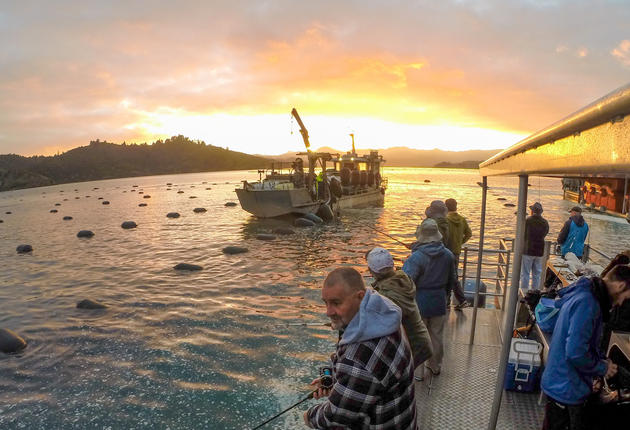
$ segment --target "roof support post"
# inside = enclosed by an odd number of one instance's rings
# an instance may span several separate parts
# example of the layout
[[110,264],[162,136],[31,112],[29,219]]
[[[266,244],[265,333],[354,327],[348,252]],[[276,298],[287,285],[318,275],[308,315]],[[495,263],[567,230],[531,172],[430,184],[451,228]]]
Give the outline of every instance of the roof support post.
[[480,228],[478,252],[476,278],[475,294],[474,296],[473,311],[469,344],[473,346],[474,342],[478,306],[479,300],[479,294],[481,279],[481,274],[485,232],[485,218],[486,212],[487,190],[487,176],[483,176],[482,183],[482,194],[481,213]]
[[504,315],[502,335],[502,345],[495,389],[490,419],[488,426],[488,430],[493,430],[496,428],[503,392],[506,371],[509,355],[518,299],[518,294],[522,260],[522,256],[524,249],[525,239],[524,235],[527,200],[528,175],[519,175],[518,207],[517,212],[517,221],[515,239],[513,266],[508,303],[504,311],[507,311]]

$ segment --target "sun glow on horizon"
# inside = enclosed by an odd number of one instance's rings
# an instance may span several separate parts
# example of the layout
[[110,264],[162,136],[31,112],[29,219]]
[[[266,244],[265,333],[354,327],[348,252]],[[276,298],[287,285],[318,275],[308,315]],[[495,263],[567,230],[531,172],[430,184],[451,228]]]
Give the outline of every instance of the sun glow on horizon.
[[[420,125],[396,123],[375,118],[319,115],[311,116],[301,115],[309,134],[311,148],[330,147],[342,151],[351,149],[350,133],[354,134],[357,149],[384,149],[394,147],[407,147],[413,149],[439,149],[447,151],[459,151],[479,149],[503,149],[523,139],[526,134],[445,124],[437,125]],[[227,147],[232,150],[253,154],[277,155],[282,153],[305,150],[298,124],[288,114],[236,115],[221,113],[207,115],[186,113],[176,109],[162,108],[154,112],[142,112],[143,119],[125,127],[150,142],[162,138],[180,134],[195,140],[201,140],[216,146]]]

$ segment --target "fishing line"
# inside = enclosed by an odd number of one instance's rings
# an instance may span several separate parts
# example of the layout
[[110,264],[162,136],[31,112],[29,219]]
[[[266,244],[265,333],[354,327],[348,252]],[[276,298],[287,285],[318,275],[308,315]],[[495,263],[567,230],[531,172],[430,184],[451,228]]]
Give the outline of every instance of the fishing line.
[[384,235],[393,240],[403,245],[407,248],[408,248],[408,244],[405,243],[382,231],[375,228],[371,226],[367,225],[367,227],[379,233]]

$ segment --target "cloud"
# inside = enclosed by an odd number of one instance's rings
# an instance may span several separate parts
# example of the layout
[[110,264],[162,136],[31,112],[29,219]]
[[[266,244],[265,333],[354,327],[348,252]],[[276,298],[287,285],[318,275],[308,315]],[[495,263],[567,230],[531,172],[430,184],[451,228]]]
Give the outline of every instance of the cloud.
[[[224,115],[246,118],[264,115],[287,115],[292,105],[311,115],[333,118],[365,118],[405,126],[429,127],[449,125],[522,133],[534,132],[626,82],[628,62],[627,26],[630,19],[630,5],[612,0],[582,1],[427,1],[410,2],[398,0],[295,2],[290,0],[181,2],[89,2],[74,0],[63,5],[10,2],[0,14],[0,152],[32,154],[53,148],[70,148],[97,138],[113,141],[153,140],[172,128],[163,122],[169,120],[176,126]],[[229,138],[227,130],[218,130],[222,121],[212,121],[217,136]]]
[[616,48],[612,50],[611,54],[619,61],[625,66],[630,67],[630,40],[627,39],[620,42]]

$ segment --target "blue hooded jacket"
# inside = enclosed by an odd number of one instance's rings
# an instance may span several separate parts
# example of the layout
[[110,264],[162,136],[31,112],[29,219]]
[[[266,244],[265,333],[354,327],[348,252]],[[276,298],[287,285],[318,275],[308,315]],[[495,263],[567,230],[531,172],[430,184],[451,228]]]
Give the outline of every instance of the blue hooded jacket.
[[574,254],[579,258],[581,258],[583,254],[584,243],[588,234],[589,228],[582,215],[575,215],[570,217],[568,221],[566,221],[557,239],[557,242],[562,245],[561,252],[563,257],[570,252]]
[[583,277],[570,286],[559,291],[560,299],[556,301],[556,305],[560,310],[553,333],[548,358],[541,382],[542,389],[548,396],[561,403],[569,405],[578,405],[583,404],[592,391],[593,377],[606,375],[607,363],[601,354],[598,348],[602,334],[602,315],[599,304],[591,290],[592,283],[591,279]]
[[455,286],[456,276],[453,253],[447,249],[442,242],[430,242],[422,244],[416,243],[412,246],[412,253],[401,268],[414,282],[416,286],[416,300],[422,317],[427,318],[444,315],[446,314],[446,291],[451,289]]
[[389,335],[400,329],[402,317],[402,312],[400,308],[389,299],[379,294],[371,288],[367,288],[366,293],[360,305],[359,310],[344,330],[338,345],[356,343]]

